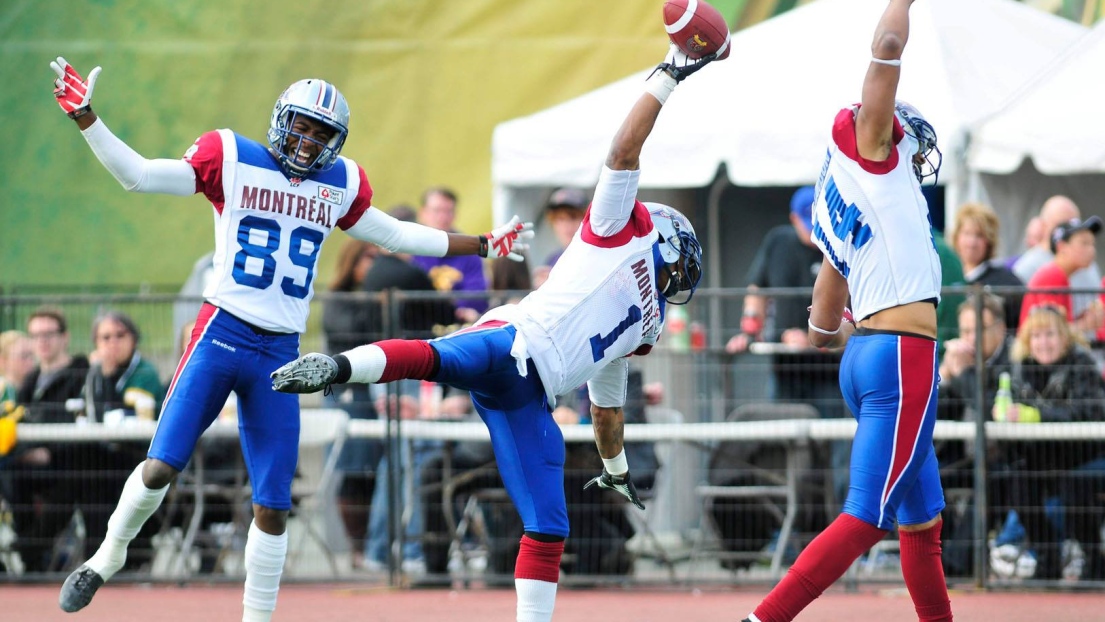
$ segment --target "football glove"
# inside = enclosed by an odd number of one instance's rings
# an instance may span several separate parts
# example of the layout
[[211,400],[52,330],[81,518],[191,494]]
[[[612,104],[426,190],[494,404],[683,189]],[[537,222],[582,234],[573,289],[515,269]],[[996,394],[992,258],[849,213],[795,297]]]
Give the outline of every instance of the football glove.
[[529,245],[518,240],[534,238],[533,222],[521,222],[516,214],[509,222],[481,236],[479,253],[480,257],[500,258],[505,257],[514,261],[523,261],[525,257],[519,252],[527,249]]
[[584,485],[584,489],[589,488],[596,483],[599,487],[615,491],[622,495],[639,508],[644,510],[645,508],[631,480],[629,471],[622,475],[613,475],[609,473],[604,469],[601,475],[596,477],[589,481]]
[[696,72],[717,58],[715,52],[698,59],[691,59],[672,42],[667,55],[662,63],[658,65],[654,71],[665,71],[674,78],[677,83]]
[[274,390],[286,393],[313,393],[324,389],[328,392],[330,386],[338,375],[339,369],[337,364],[332,357],[318,353],[310,353],[282,366],[270,374]]
[[76,119],[89,111],[94,87],[102,68],[98,66],[93,69],[86,80],[61,56],[49,64],[56,74],[54,95],[62,109],[72,118]]

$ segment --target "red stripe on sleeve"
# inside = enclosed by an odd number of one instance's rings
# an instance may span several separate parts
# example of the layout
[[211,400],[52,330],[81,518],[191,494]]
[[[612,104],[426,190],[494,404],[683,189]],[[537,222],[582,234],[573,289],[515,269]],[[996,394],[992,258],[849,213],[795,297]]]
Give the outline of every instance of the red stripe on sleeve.
[[613,235],[605,237],[599,236],[592,230],[590,222],[590,205],[582,223],[581,238],[586,243],[602,248],[613,248],[625,245],[633,238],[647,236],[653,232],[653,223],[646,207],[640,201],[636,201],[631,214],[625,226],[618,232]]
[[362,167],[358,166],[359,176],[360,180],[358,192],[349,210],[335,224],[343,230],[347,230],[359,221],[361,217],[371,206],[373,191],[366,174]]
[[[855,108],[846,108],[841,110],[835,118],[832,133],[833,140],[843,154],[858,164],[866,171],[873,174],[886,174],[898,166],[899,154],[896,148],[892,147],[888,158],[883,161],[874,161],[864,158],[859,154],[855,130]],[[893,119],[892,141],[895,146],[906,136],[896,115]]]

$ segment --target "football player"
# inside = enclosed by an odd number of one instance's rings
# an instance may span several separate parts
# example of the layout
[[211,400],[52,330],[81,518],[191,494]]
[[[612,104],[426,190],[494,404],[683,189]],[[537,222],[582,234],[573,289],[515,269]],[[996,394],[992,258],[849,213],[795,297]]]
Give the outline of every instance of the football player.
[[583,222],[543,285],[516,304],[490,310],[472,327],[435,340],[385,340],[333,356],[311,353],[275,371],[272,385],[279,391],[299,393],[319,391],[336,382],[382,383],[402,379],[424,379],[470,391],[473,404],[488,427],[502,480],[525,525],[515,569],[518,622],[548,622],[552,617],[565,538],[569,531],[563,479],[565,452],[562,434],[551,413],[557,397],[587,383],[597,446],[604,463],[603,472],[586,485],[615,490],[643,509],[632,480],[623,448],[623,414],[630,354],[647,355],[661,334],[666,304],[685,304],[692,297],[701,276],[702,251],[692,225],[683,214],[670,206],[638,202],[639,156],[664,103],[678,83],[713,60],[714,54],[693,62],[673,45],[615,136]]
[[350,111],[345,98],[333,84],[316,78],[297,81],[280,94],[272,111],[265,145],[225,128],[201,135],[180,160],[144,158],[112,133],[90,106],[100,67],[93,69],[86,80],[61,57],[50,64],[57,76],[54,93],[59,105],[74,121],[97,158],[128,191],[188,195],[202,192],[212,204],[215,230],[214,276],[208,287],[190,341],[173,376],[146,460],[128,478],[101,548],[66,579],[59,597],[60,608],[71,613],[88,605],[98,588],[124,565],[127,545],[163,500],[169,484],[186,465],[202,432],[212,423],[233,390],[238,396],[241,443],[251,483],[254,519],[250,526],[244,556],[246,571],[243,622],[269,621],[275,606],[287,548],[286,520],[291,506],[291,485],[297,462],[300,422],[298,397],[271,391],[269,372],[298,357],[299,336],[305,330],[321,246],[335,228],[395,252],[437,256],[466,254],[522,260],[520,239],[532,236],[531,225],[515,219],[483,236],[455,234],[397,220],[371,206],[372,190],[363,168],[340,154],[348,134]]
[[[952,613],[941,560],[941,516],[944,500],[932,438],[936,418],[937,374],[936,310],[941,286],[941,267],[930,230],[929,209],[920,187],[924,179],[938,174],[939,160],[935,131],[916,109],[896,99],[902,53],[908,37],[910,0],[891,0],[876,29],[860,105],[842,109],[835,118],[830,149],[816,191],[812,237],[825,256],[815,284],[807,334],[815,347],[846,347],[839,370],[842,395],[859,423],[853,442],[849,491],[841,514],[803,550],[787,574],[745,621],[780,622],[791,620],[843,574],[858,557],[896,528],[899,534],[903,576],[920,622],[951,622]],[[852,312],[845,311],[850,296]]]

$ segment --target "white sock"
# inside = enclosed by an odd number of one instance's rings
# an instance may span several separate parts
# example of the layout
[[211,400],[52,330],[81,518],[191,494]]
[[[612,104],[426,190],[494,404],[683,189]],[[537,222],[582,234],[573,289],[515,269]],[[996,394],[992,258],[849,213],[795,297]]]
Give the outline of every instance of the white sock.
[[85,564],[91,568],[106,581],[112,577],[125,563],[127,546],[136,536],[143,525],[162,502],[168,489],[168,485],[159,489],[148,489],[142,481],[143,460],[128,477],[116,508],[109,519],[106,534],[103,542],[97,551]]
[[379,381],[385,368],[386,362],[386,356],[380,347],[371,344],[361,346],[342,353],[350,361],[351,373],[349,382],[371,384]]
[[628,472],[629,470],[626,457],[623,449],[618,455],[613,458],[608,459],[604,458],[602,459],[607,472],[612,475],[622,475]]
[[537,580],[515,578],[517,598],[517,622],[550,622],[553,614],[557,589],[557,583]]
[[286,556],[288,539],[286,532],[279,535],[272,535],[259,530],[254,520],[249,527],[244,556],[244,564],[246,569],[243,622],[268,622],[276,606],[279,585]]

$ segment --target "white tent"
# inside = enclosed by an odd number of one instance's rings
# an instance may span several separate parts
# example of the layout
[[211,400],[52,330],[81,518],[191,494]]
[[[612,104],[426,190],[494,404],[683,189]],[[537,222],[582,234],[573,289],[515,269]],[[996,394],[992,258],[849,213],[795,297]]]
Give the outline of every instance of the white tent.
[[[729,181],[736,186],[783,186],[813,183],[820,169],[834,115],[840,108],[859,100],[874,31],[886,0],[818,0],[733,35],[731,57],[706,68],[675,90],[643,151],[641,184],[645,188],[701,188],[710,184],[723,164]],[[1086,28],[1011,0],[925,0],[912,7],[910,39],[905,50],[899,96],[920,108],[936,128],[946,158],[941,178],[954,184],[959,178],[966,127],[997,109],[1024,82],[1080,37]],[[567,185],[586,187],[594,185],[612,136],[642,89],[648,69],[552,108],[498,125],[493,136],[492,161],[496,219],[503,221],[509,212],[533,216],[553,186]]]
[[1066,194],[1079,203],[1084,215],[1093,214],[1105,217],[1105,204],[1100,200],[1105,194],[1105,118],[1100,107],[1105,95],[1102,72],[1105,67],[1105,25],[1104,21],[1030,81],[1016,98],[972,132],[967,164],[978,177],[978,184],[972,184],[972,194],[985,197],[1003,216],[1002,240],[1005,250],[1017,251],[1025,224],[1049,195]]
[[980,126],[972,135],[969,154],[969,164],[972,169],[991,174],[1012,174],[1027,160],[1031,159],[1036,169],[1045,175],[1064,175],[1084,173],[1105,173],[1105,118],[1101,108],[1105,96],[1105,22],[1102,22],[1052,64],[1015,100]]

